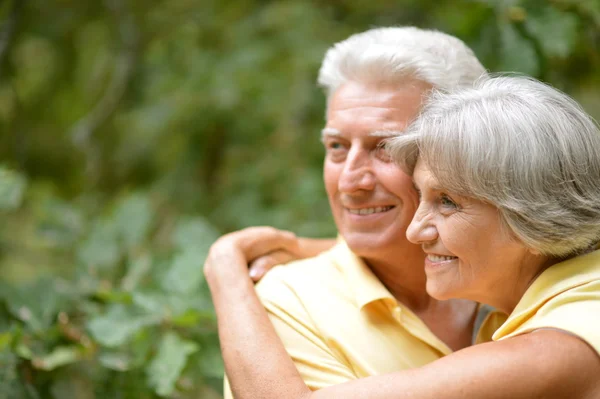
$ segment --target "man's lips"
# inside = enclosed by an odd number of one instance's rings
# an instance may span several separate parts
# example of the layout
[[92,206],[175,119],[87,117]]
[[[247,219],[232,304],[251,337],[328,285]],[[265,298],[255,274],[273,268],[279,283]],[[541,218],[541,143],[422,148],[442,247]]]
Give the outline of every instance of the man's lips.
[[386,212],[394,208],[394,206],[387,205],[387,206],[364,207],[358,208],[346,208],[347,211],[352,214],[359,215],[367,215]]

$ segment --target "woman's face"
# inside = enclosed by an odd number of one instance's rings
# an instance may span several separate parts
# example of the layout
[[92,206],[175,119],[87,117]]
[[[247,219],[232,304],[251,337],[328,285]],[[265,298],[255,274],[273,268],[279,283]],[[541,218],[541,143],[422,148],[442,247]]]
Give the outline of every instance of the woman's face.
[[497,299],[522,294],[536,272],[530,273],[532,259],[537,257],[521,243],[512,237],[502,222],[498,209],[492,205],[470,198],[461,197],[440,189],[438,182],[424,162],[419,160],[414,171],[413,179],[420,196],[420,204],[407,231],[409,241],[421,245],[426,255],[425,266],[428,293],[438,299],[465,298],[500,306]]

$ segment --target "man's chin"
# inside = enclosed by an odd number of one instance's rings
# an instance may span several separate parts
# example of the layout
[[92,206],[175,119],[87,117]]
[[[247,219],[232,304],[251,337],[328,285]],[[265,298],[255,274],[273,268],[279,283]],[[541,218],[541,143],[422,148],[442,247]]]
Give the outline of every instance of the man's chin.
[[350,232],[341,233],[348,247],[358,256],[368,256],[374,253],[381,252],[387,249],[394,244],[394,242],[398,243],[397,240],[392,239],[385,234],[374,232],[358,232],[354,231]]

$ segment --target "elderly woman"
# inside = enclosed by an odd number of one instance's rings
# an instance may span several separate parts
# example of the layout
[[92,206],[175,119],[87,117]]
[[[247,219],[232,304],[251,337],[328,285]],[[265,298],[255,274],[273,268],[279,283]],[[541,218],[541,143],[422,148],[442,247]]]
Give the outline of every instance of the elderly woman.
[[219,317],[219,330],[227,373],[236,398],[514,398],[600,398],[600,251],[596,251],[600,238],[600,132],[591,118],[569,97],[531,78],[501,77],[481,81],[473,88],[447,94],[436,93],[409,131],[389,142],[389,150],[405,171],[411,173],[420,197],[420,205],[406,234],[411,242],[421,244],[427,255],[425,266],[428,293],[437,299],[464,298],[489,304],[509,314],[508,320],[494,333],[492,342],[464,349],[421,368],[363,379],[313,392],[306,387],[273,330],[248,278],[245,258],[258,248],[231,246],[226,240],[213,246],[204,269]]

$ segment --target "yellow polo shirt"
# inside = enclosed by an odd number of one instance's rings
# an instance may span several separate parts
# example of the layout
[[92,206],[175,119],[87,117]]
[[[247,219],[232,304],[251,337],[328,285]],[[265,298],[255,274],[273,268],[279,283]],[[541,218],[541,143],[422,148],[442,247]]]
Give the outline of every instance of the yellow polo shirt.
[[554,265],[543,272],[531,285],[507,320],[495,333],[492,338],[496,341],[544,328],[560,329],[579,337],[585,341],[600,354],[600,249],[588,254],[576,257]]
[[[268,273],[257,286],[257,292],[279,336],[307,385],[314,390],[360,378],[423,366],[452,352],[448,346],[431,332],[424,322],[405,306],[397,301],[362,260],[353,253],[341,239],[336,246],[316,257],[277,267]],[[489,337],[493,331],[488,320],[497,323],[497,316],[492,313],[484,325]],[[225,397],[232,398],[226,382]],[[496,326],[505,320],[504,316]]]

